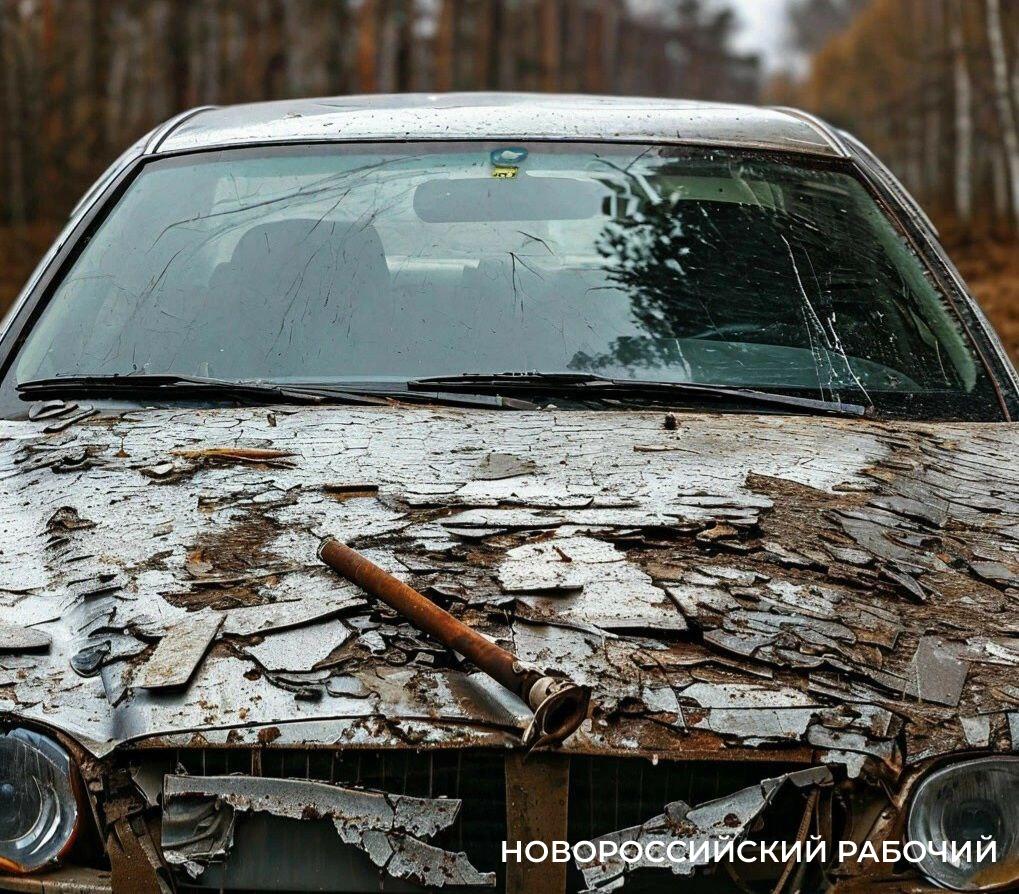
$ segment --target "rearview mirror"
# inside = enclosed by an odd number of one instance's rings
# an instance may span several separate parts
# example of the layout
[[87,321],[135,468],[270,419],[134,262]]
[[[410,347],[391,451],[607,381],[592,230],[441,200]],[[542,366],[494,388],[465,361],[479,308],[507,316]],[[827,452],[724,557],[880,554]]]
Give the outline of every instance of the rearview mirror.
[[415,212],[422,221],[432,223],[518,221],[575,220],[591,218],[601,213],[601,204],[606,191],[598,184],[590,181],[558,177],[533,177],[520,174],[514,177],[502,178],[436,179],[423,182],[415,190],[413,204]]

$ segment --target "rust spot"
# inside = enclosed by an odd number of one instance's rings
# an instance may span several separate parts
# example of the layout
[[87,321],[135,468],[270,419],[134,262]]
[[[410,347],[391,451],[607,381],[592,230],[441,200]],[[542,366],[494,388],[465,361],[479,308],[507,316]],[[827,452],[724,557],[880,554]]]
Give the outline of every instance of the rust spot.
[[340,502],[357,498],[377,497],[379,490],[378,485],[367,483],[330,483],[322,486],[322,492],[329,496],[333,499]]
[[185,565],[193,583],[186,593],[167,594],[165,598],[173,605],[191,610],[206,608],[224,610],[234,607],[260,604],[270,601],[262,592],[274,582],[273,570],[285,571],[287,566],[281,559],[265,547],[276,536],[279,526],[275,520],[259,511],[249,511],[239,520],[194,544],[188,552]]
[[193,450],[176,450],[172,452],[174,456],[178,456],[202,464],[215,464],[226,465],[238,463],[267,466],[285,467],[294,465],[288,458],[295,455],[293,451],[256,448],[230,447],[210,447]]
[[1005,885],[1014,880],[1019,872],[1019,859],[1013,858],[1007,858],[999,862],[995,862],[981,868],[973,877],[974,884],[989,888]]
[[738,537],[739,533],[737,529],[730,525],[723,523],[718,523],[700,532],[697,536],[697,540],[709,543],[726,539]]
[[684,707],[684,716],[688,725],[692,726],[701,723],[709,716],[709,712],[705,709],[698,707]]
[[33,707],[38,702],[23,699],[19,694],[17,685],[14,683],[7,683],[0,686],[0,700],[10,703],[16,704],[22,707]]
[[88,519],[82,518],[75,507],[64,506],[57,509],[48,520],[46,526],[47,532],[54,534],[64,534],[71,531],[95,528],[95,523]]
[[553,546],[554,551],[559,555],[563,562],[572,563],[573,561],[572,557],[567,554],[564,550],[557,546]]
[[281,732],[278,727],[272,726],[274,727],[267,727],[259,731],[257,738],[260,744],[267,745],[275,741],[281,736]]

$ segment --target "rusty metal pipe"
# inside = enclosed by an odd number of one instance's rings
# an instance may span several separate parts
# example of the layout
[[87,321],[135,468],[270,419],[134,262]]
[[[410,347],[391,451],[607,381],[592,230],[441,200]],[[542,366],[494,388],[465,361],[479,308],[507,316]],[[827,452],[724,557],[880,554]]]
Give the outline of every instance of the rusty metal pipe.
[[356,551],[332,538],[327,538],[319,548],[318,557],[328,566],[398,612],[415,627],[469,660],[529,705],[534,713],[534,720],[523,736],[528,747],[561,742],[576,730],[587,715],[590,693],[589,689],[558,677],[553,677],[525,664],[510,652],[493,643],[424,596]]

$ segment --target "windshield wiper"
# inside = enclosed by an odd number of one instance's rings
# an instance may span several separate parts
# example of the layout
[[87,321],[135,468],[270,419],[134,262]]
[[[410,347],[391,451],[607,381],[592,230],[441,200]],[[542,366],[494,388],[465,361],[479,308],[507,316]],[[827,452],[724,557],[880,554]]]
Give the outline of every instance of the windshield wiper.
[[407,382],[408,390],[436,388],[484,393],[546,394],[581,400],[588,398],[596,400],[612,399],[624,401],[642,400],[658,403],[679,399],[691,399],[717,404],[768,406],[804,413],[853,417],[873,415],[873,407],[849,403],[808,398],[743,388],[684,382],[666,382],[609,378],[590,374],[529,372],[525,373],[474,374],[421,378]]
[[81,375],[55,377],[19,383],[16,390],[25,399],[79,395],[137,398],[178,399],[187,396],[264,403],[377,405],[388,406],[397,401],[495,409],[537,409],[537,405],[519,396],[551,395],[576,400],[610,400],[667,403],[677,398],[743,406],[769,406],[805,413],[858,417],[872,414],[872,407],[745,389],[692,383],[615,379],[590,374],[533,373],[468,374],[422,378],[408,381],[404,389],[369,387],[357,388],[228,380],[179,374]]
[[353,392],[257,382],[235,381],[179,374],[131,374],[127,375],[76,375],[39,379],[17,384],[17,390],[23,398],[32,398],[70,394],[119,397],[135,397],[145,395],[153,397],[175,397],[192,396],[247,400],[270,400],[274,403],[319,403],[328,401],[358,404],[382,404],[386,401],[381,397],[371,397]]
[[278,384],[254,381],[240,381],[167,373],[163,374],[100,375],[78,375],[39,379],[17,384],[17,391],[22,398],[29,399],[74,395],[121,397],[132,399],[144,396],[160,399],[176,399],[189,397],[235,400],[258,403],[346,404],[368,406],[390,406],[394,400],[415,403],[440,403],[446,405],[503,409],[537,409],[531,402],[481,394],[473,396],[461,395],[458,390],[451,393],[443,393],[442,389],[417,390],[413,393],[403,390],[368,388],[364,389],[300,384]]

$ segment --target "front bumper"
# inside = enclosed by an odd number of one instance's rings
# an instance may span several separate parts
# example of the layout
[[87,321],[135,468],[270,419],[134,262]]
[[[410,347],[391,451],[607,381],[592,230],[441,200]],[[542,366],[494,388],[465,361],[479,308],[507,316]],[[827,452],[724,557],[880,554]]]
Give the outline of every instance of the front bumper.
[[[878,841],[901,835],[910,779],[893,798],[874,776],[848,780],[826,770],[780,760],[734,761],[682,761],[556,753],[529,755],[486,749],[439,750],[267,749],[156,749],[137,751],[103,763],[96,813],[103,817],[110,869],[68,866],[28,878],[0,878],[3,890],[76,892],[167,891],[499,891],[511,894],[622,890],[698,892],[792,891],[849,894],[936,891],[909,867],[881,864],[744,865],[731,862],[686,867],[681,873],[650,869],[614,874],[613,867],[563,862],[502,859],[504,843],[512,852],[516,842],[595,841],[615,835],[654,835],[654,820],[675,812],[677,804],[703,806],[689,813],[682,835],[712,835],[725,827],[739,839],[790,842],[816,833],[831,838]],[[690,825],[697,815],[722,817],[717,828]]]

